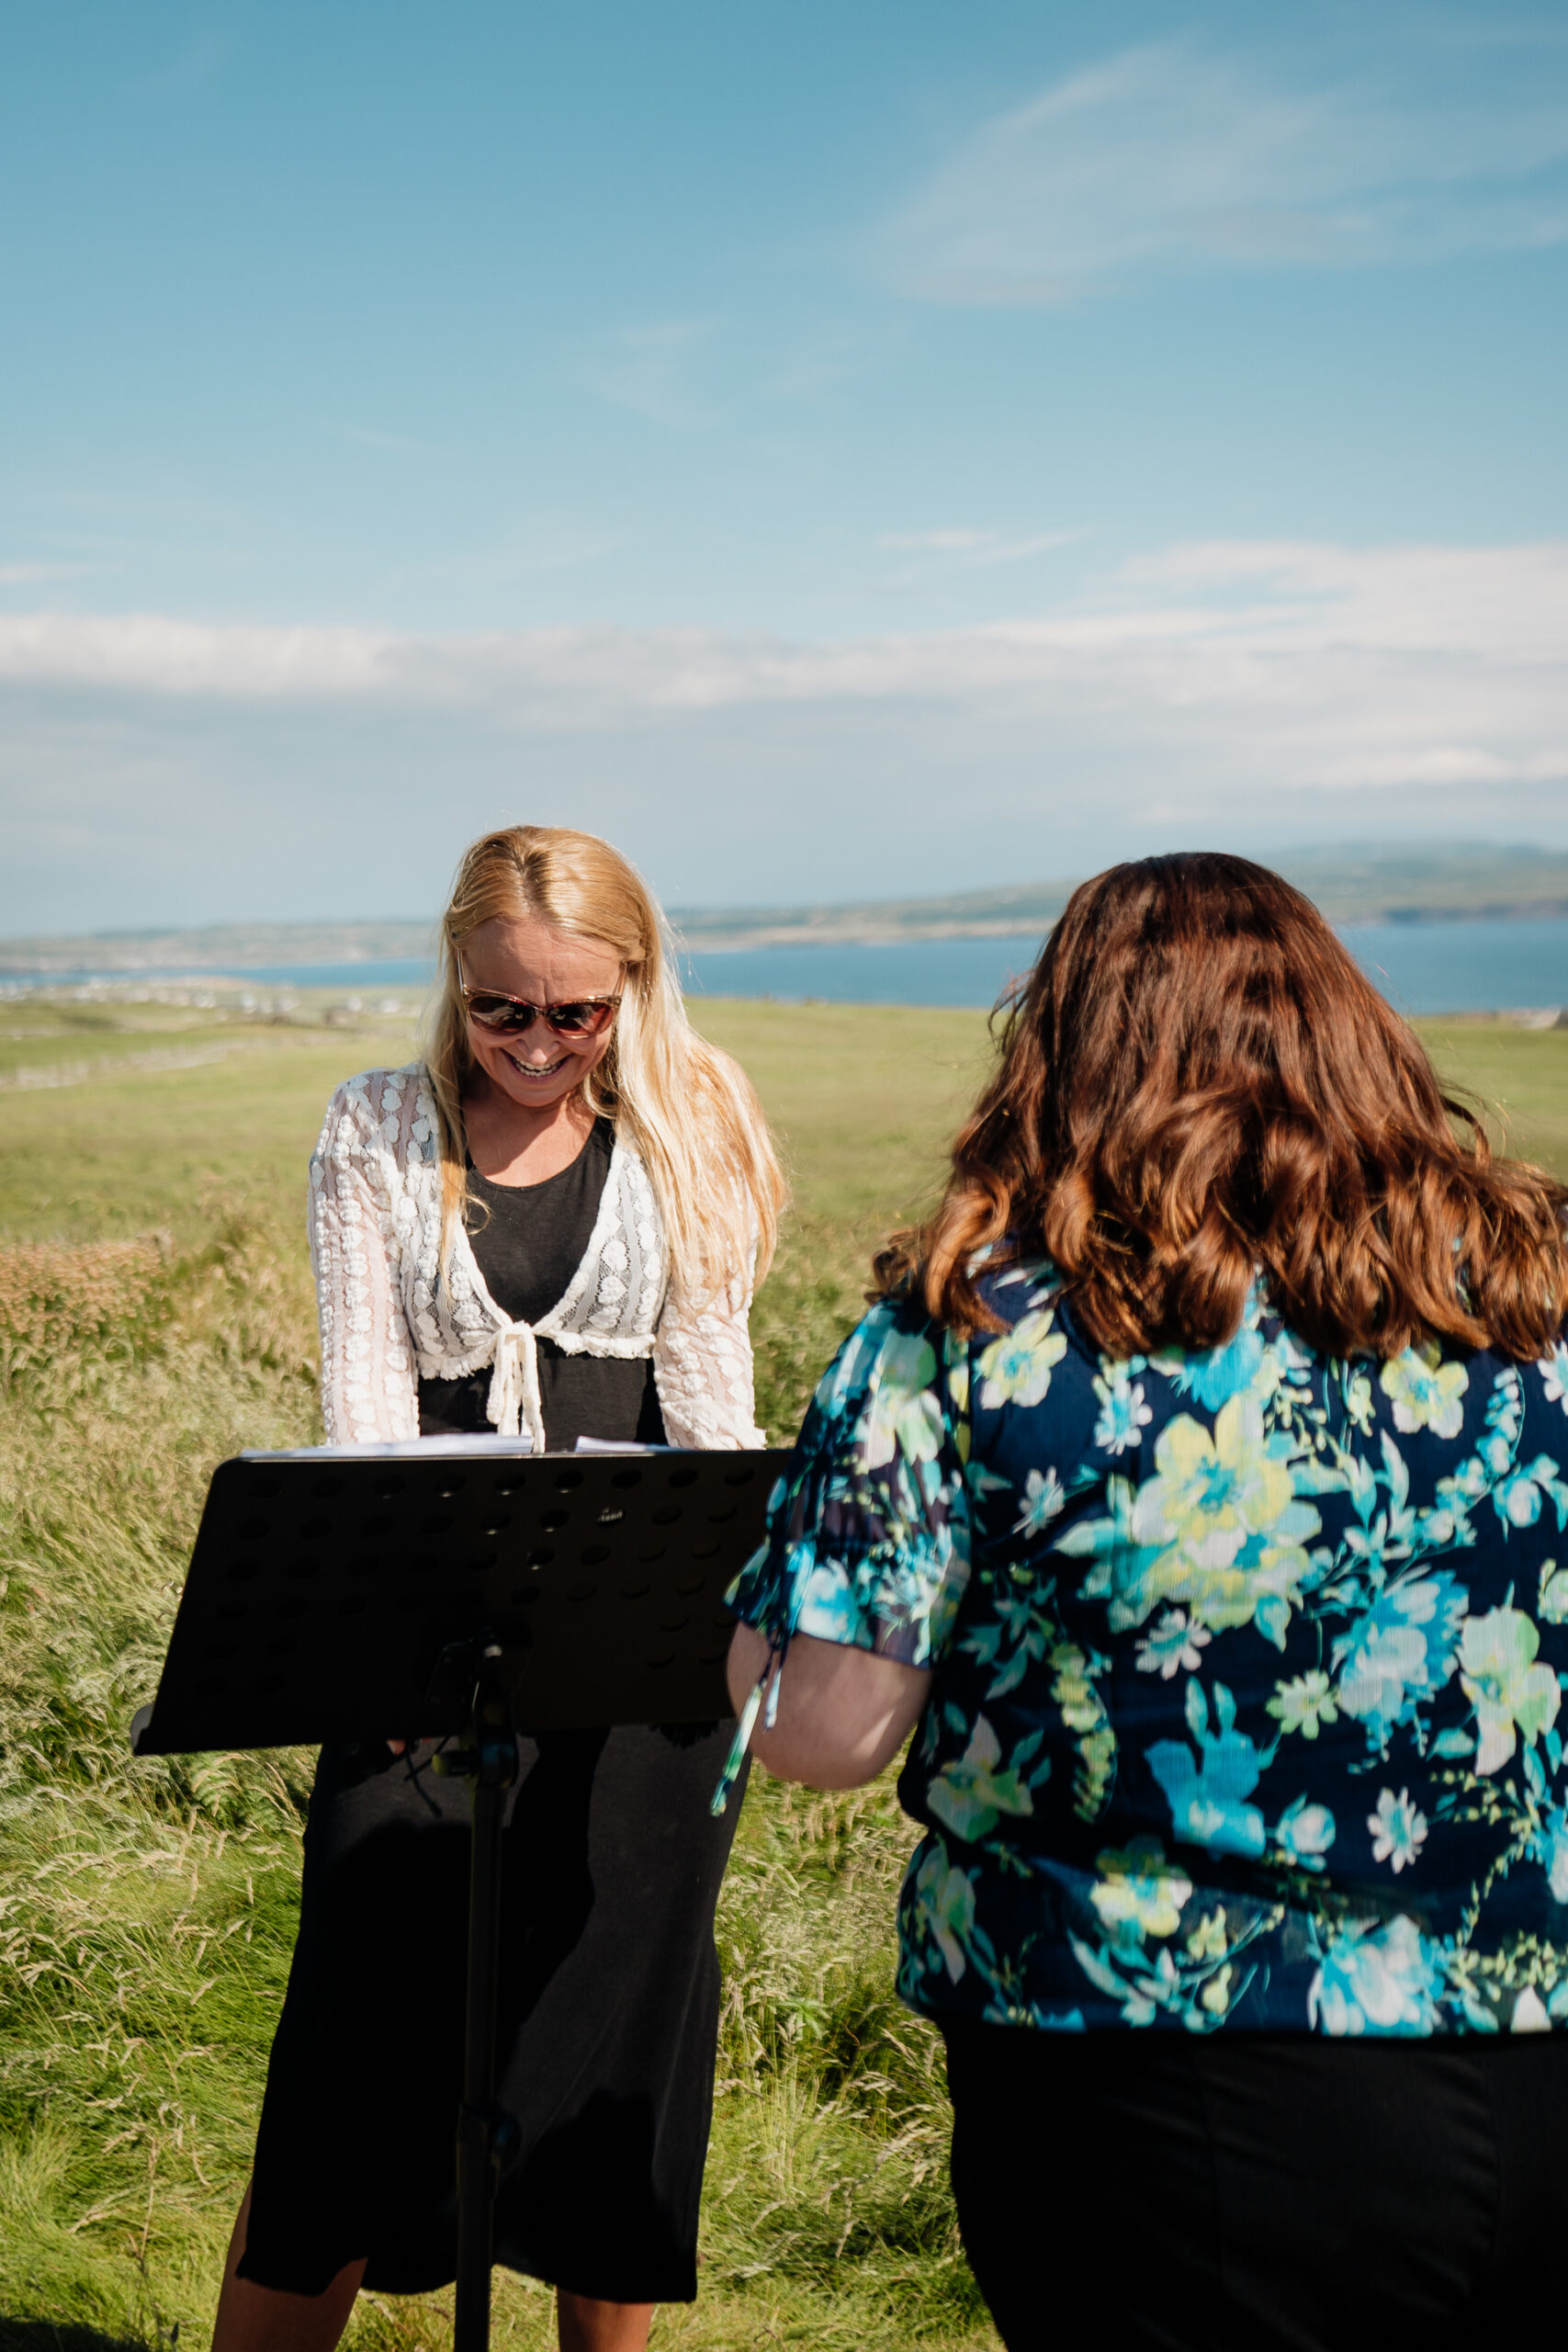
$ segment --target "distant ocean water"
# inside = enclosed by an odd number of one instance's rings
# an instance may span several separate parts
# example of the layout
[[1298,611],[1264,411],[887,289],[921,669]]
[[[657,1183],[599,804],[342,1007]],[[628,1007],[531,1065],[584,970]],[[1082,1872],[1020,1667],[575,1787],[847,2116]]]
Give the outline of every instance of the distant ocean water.
[[423,991],[433,981],[434,967],[429,958],[310,965],[282,965],[236,969],[222,976],[270,987],[327,989],[353,993],[387,989]]
[[1568,1005],[1568,920],[1474,921],[1428,924],[1387,923],[1344,927],[1341,935],[1373,980],[1403,1012],[1419,1013]]
[[[951,1006],[989,1005],[1012,977],[1028,970],[1040,948],[1038,933],[984,939],[953,939],[882,945],[783,946],[701,954],[691,959],[692,993]],[[1348,926],[1340,933],[1371,978],[1401,1010],[1413,1014],[1568,1005],[1568,920],[1472,921],[1428,924],[1384,923]]]
[[[1027,971],[1041,945],[1038,933],[1021,933],[988,939],[957,938],[879,944],[808,944],[701,952],[687,958],[687,989],[695,995],[960,1007],[989,1006],[1012,977]],[[1416,1014],[1568,1005],[1568,920],[1364,924],[1346,927],[1341,934],[1369,974],[1400,1009]],[[422,993],[430,984],[433,967],[423,959],[328,965],[276,965],[221,975],[268,989],[323,989],[368,999],[385,992]],[[56,976],[49,986],[92,980],[198,983],[218,974],[168,971],[158,974],[87,973]]]

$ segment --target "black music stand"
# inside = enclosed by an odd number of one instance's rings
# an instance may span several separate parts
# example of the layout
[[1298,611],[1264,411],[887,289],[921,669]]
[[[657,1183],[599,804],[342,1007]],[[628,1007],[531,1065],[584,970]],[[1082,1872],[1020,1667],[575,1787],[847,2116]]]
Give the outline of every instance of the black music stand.
[[510,2126],[493,2101],[502,1827],[518,1732],[724,1719],[731,1713],[723,1672],[732,1622],[722,1595],[757,1543],[782,1453],[626,1452],[533,1456],[443,1445],[438,1452],[321,1449],[314,1453],[241,1456],[215,1471],[154,1703],[133,1719],[132,1749],[138,1756],[460,1734],[465,1745],[440,1763],[469,1778],[473,1800],[464,2085],[457,2137],[458,2225],[455,2352],[484,2352],[489,2337],[494,2197]]

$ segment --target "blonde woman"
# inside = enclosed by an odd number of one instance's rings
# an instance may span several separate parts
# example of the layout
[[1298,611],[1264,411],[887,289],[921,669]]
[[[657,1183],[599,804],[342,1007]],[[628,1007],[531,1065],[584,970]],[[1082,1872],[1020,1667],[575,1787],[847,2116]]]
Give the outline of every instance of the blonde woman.
[[[425,1059],[350,1080],[333,1096],[311,1165],[310,1219],[321,1327],[323,1412],[328,1439],[353,1443],[457,1430],[531,1431],[536,1447],[570,1448],[581,1435],[715,1448],[756,1445],[748,1307],[771,1253],[784,1186],[761,1113],[742,1072],[689,1028],[660,910],[631,866],[604,841],[571,831],[521,826],[485,836],[464,855],[443,924],[441,992]],[[694,2297],[696,2218],[710,2111],[719,1992],[711,1924],[732,1827],[707,1810],[726,1737],[649,1729],[553,1735],[521,1742],[521,1780],[509,1826],[499,2099],[518,2127],[497,2201],[496,2259],[556,2286],[562,2352],[641,2352],[655,2301]],[[235,2227],[213,2352],[331,2352],[361,2288],[425,2291],[455,2277],[454,2128],[461,2078],[467,1805],[462,1787],[432,1778],[425,1748],[323,1751],[310,1813],[299,1936],[269,2072],[252,2184]]]

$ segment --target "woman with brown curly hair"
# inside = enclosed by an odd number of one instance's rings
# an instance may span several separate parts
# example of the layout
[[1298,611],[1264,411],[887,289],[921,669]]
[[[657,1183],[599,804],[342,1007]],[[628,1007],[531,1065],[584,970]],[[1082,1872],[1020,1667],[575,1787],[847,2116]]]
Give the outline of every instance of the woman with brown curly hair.
[[1233,857],[1197,854],[1119,866],[1077,892],[1011,1009],[995,1074],[960,1138],[939,1211],[879,1261],[881,1296],[821,1381],[761,1552],[741,1580],[732,1676],[772,1770],[831,1787],[870,1779],[918,1725],[899,1793],[923,1831],[900,1898],[900,1990],[944,2030],[954,2108],[953,2182],[965,2245],[1006,2343],[1330,2347],[1411,2339],[1517,2341],[1549,2296],[1568,2214],[1568,1781],[1559,1711],[1568,1679],[1568,1273],[1563,1188],[1538,1170],[1502,1160],[1310,904],[1278,876]]

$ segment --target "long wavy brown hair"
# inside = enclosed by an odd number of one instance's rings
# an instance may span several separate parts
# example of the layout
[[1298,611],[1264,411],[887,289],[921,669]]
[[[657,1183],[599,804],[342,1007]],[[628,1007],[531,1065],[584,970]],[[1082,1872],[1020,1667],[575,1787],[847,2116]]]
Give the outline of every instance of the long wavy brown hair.
[[1317,1351],[1386,1357],[1435,1337],[1531,1359],[1557,1339],[1568,1312],[1567,1190],[1538,1168],[1494,1156],[1476,1112],[1444,1091],[1417,1036],[1377,992],[1314,907],[1279,875],[1234,856],[1199,852],[1119,865],[1075,891],[1032,973],[1008,1001],[996,1072],[956,1141],[944,1198],[927,1226],[896,1236],[875,1262],[879,1290],[919,1289],[933,1315],[961,1332],[998,1328],[978,1293],[978,1254],[1053,1260],[1080,1322],[1097,1347],[1120,1357],[1167,1344],[1212,1347],[1234,1335],[1258,1268],[1277,1312]]

